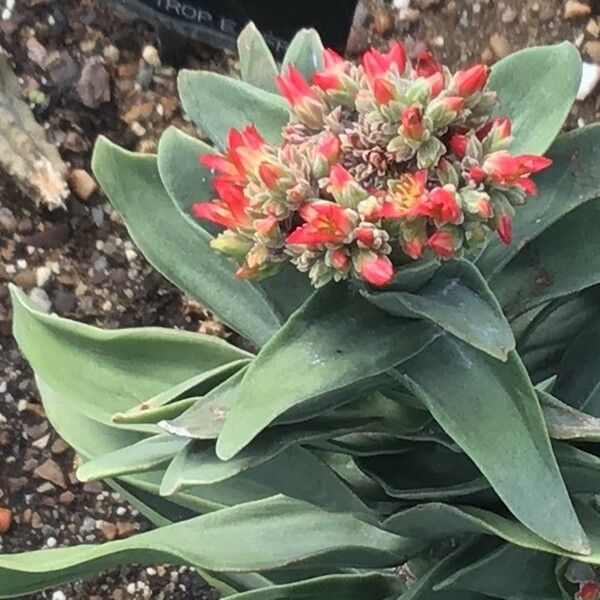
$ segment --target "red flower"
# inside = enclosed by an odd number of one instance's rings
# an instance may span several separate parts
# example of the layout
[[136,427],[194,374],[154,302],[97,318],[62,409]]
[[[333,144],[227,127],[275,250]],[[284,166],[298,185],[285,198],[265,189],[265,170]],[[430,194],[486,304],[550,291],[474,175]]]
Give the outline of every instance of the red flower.
[[457,72],[453,80],[453,85],[452,87],[456,93],[463,97],[467,97],[472,95],[477,92],[481,91],[485,86],[487,82],[489,74],[489,67],[480,63],[466,70],[462,70]]
[[335,135],[331,134],[327,134],[318,140],[315,145],[315,150],[318,156],[324,159],[330,165],[337,161],[341,152],[341,146],[339,138]]
[[598,600],[600,597],[600,585],[594,582],[588,582],[586,583],[580,584],[580,588],[578,593],[580,600]]
[[449,143],[449,147],[452,152],[457,158],[462,159],[465,155],[469,144],[469,140],[468,136],[464,134],[456,133],[450,138]]
[[442,258],[449,258],[455,253],[455,238],[451,232],[443,230],[439,230],[428,238],[428,246],[432,249],[434,253]]
[[342,207],[334,202],[320,200],[302,205],[299,210],[299,214],[307,223],[295,229],[287,238],[287,244],[298,244],[311,246],[330,243],[341,243],[351,232],[353,228],[352,222]]
[[444,87],[445,82],[442,73],[436,73],[426,79],[426,83],[429,88],[430,92],[430,98],[436,98],[440,94]]
[[225,155],[213,154],[200,155],[199,160],[203,165],[220,173],[233,181],[243,181],[248,171],[259,160],[263,153],[265,142],[256,129],[254,125],[249,125],[244,130],[240,131],[233,128],[229,130],[227,149]]
[[477,137],[481,142],[485,139],[493,128],[499,140],[503,140],[511,135],[512,124],[509,118],[496,118],[487,122],[487,123],[476,132]]
[[516,185],[520,187],[528,194],[533,195],[537,192],[536,185],[528,178],[533,174],[549,167],[553,162],[546,157],[528,154],[516,156],[512,156],[506,151],[499,151],[493,153],[487,157],[482,167],[484,172],[491,177],[494,181],[503,185]]
[[421,108],[418,106],[412,106],[407,108],[403,111],[401,116],[402,130],[405,136],[411,139],[421,139],[423,132],[423,116]]
[[325,91],[330,90],[340,90],[343,86],[341,76],[344,72],[345,60],[337,53],[333,50],[324,48],[323,55],[324,70],[314,74],[312,79],[313,83]]
[[383,78],[376,78],[373,83],[373,90],[374,96],[377,102],[382,105],[386,105],[394,99],[395,95],[395,90],[393,84],[387,80]]
[[511,215],[507,214],[503,214],[497,219],[496,227],[498,235],[503,242],[508,245],[512,242],[513,230],[512,224],[513,224]]
[[394,274],[393,265],[387,256],[379,256],[373,253],[369,253],[369,255],[360,261],[360,269],[359,273],[362,278],[373,286],[380,287],[384,287],[389,284]]
[[269,216],[264,218],[255,220],[253,224],[254,229],[262,236],[267,237],[274,233],[278,223],[277,218],[273,216]]
[[273,190],[277,189],[279,180],[284,174],[282,168],[279,166],[269,162],[262,162],[258,168],[259,177],[268,189]]
[[225,178],[220,177],[213,180],[213,184],[220,198],[207,202],[201,202],[193,204],[192,209],[195,216],[200,219],[205,219],[231,229],[248,226],[252,223],[246,212],[248,205],[248,201],[241,188]]
[[410,257],[416,260],[421,256],[423,249],[423,245],[420,240],[415,238],[416,239],[411,239],[406,241],[403,248],[405,253]]
[[335,194],[339,194],[343,192],[344,188],[354,180],[352,176],[341,164],[334,164],[331,168],[329,179],[330,179],[330,191]]
[[393,184],[390,190],[390,194],[384,203],[379,216],[386,218],[404,218],[417,216],[419,204],[426,198],[426,192],[425,185],[427,178],[428,170],[423,170],[413,173],[404,173],[399,180]]
[[402,74],[406,68],[407,57],[405,48],[403,44],[396,42],[392,46],[387,54],[381,54],[377,49],[372,49],[366,52],[363,57],[363,66],[369,83],[373,86],[376,79],[385,76],[391,68]]
[[426,51],[421,51],[417,56],[415,63],[415,70],[418,76],[427,78],[439,73],[443,73],[442,67],[440,64],[430,52]]
[[456,198],[456,194],[452,191],[446,188],[436,187],[429,192],[427,197],[418,207],[418,213],[433,219],[442,224],[449,223],[457,223],[461,221],[462,216],[462,212]]
[[318,96],[306,81],[298,69],[294,65],[289,65],[288,69],[286,74],[278,76],[277,81],[278,86],[282,94],[287,100],[292,107],[296,108],[303,104],[306,99],[319,100]]

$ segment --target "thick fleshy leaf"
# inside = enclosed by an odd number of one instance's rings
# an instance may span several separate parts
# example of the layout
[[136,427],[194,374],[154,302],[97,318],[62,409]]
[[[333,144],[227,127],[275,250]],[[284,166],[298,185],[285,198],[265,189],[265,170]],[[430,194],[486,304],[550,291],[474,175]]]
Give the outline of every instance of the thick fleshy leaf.
[[600,485],[600,458],[593,455],[568,444],[556,442],[554,445],[556,456],[565,479],[566,484],[571,494],[590,495],[597,495]]
[[594,417],[584,412],[578,410],[569,405],[562,402],[552,395],[547,392],[537,389],[537,393],[540,400],[546,423],[550,435],[553,439],[560,440],[567,440],[591,442],[600,442],[600,418]]
[[515,341],[509,324],[506,320],[498,303],[476,267],[466,260],[447,262],[437,271],[431,280],[415,293],[389,291],[377,292],[362,292],[366,298],[381,309],[395,316],[424,318],[429,320],[471,345],[501,360],[506,360],[509,352],[515,349]]
[[408,448],[399,454],[358,459],[357,464],[363,471],[381,485],[388,495],[404,500],[419,501],[446,500],[450,498],[458,498],[478,494],[489,489],[488,483],[473,463],[465,454],[454,452],[442,446],[434,444],[419,444]]
[[[370,511],[350,489],[337,476],[329,467],[308,450],[298,446],[289,448],[271,459],[257,466],[244,471],[243,478],[272,491],[270,495],[283,494],[289,497],[306,501],[323,508],[358,513],[369,513]],[[203,457],[201,453],[187,452],[180,452],[167,469],[161,487],[161,494],[168,495],[191,486],[205,483],[202,468],[202,460],[217,460],[212,449],[212,456]]]
[[489,82],[489,88],[499,93],[499,103],[495,110],[496,115],[509,117],[512,121],[514,141],[510,151],[514,154],[528,153],[544,154],[560,131],[575,99],[581,79],[582,63],[578,50],[569,41],[562,44],[529,48],[511,54],[494,65]]
[[505,544],[473,563],[459,570],[437,586],[437,590],[452,589],[481,593],[487,597],[509,600],[548,600],[561,598],[555,577],[556,557],[547,553],[532,551],[509,544]]
[[224,460],[233,457],[276,419],[291,409],[310,402],[318,402],[320,411],[348,401],[350,388],[355,395],[361,384],[414,355],[434,339],[437,334],[436,328],[427,322],[398,319],[389,316],[341,285],[331,284],[317,291],[289,320],[258,356],[248,369],[238,389],[238,400],[231,408],[217,442],[217,454]]
[[594,417],[600,417],[600,318],[596,318],[587,325],[566,352],[559,367],[558,376],[552,391],[555,396],[564,402]]
[[[543,538],[574,552],[585,553],[589,547],[584,533],[578,521],[553,454],[540,407],[534,389],[518,356],[513,352],[505,364],[449,336],[445,335],[434,342],[426,350],[398,368],[417,396],[422,399],[440,425],[475,463],[495,491],[517,518]],[[545,510],[540,511],[538,497],[545,497]]]
[[359,574],[331,575],[289,584],[272,586],[239,594],[228,596],[228,600],[314,600],[318,599],[331,600],[389,600],[396,597],[406,588],[397,576],[389,574],[371,573]]
[[310,83],[313,74],[323,68],[323,45],[320,37],[317,31],[313,29],[301,29],[295,36],[290,44],[283,60],[282,71],[285,72],[287,66],[291,64],[295,66]]
[[230,128],[242,129],[248,125],[254,124],[262,136],[269,142],[275,144],[280,142],[282,129],[289,119],[289,115],[285,101],[280,96],[260,89],[250,84],[219,74],[206,71],[181,70],[178,77],[179,92],[184,110],[200,129],[207,133],[216,146],[223,149]]
[[561,548],[546,541],[527,528],[523,524],[491,511],[469,506],[456,506],[438,503],[423,504],[395,514],[384,521],[385,528],[406,537],[424,540],[440,540],[452,537],[479,535],[492,535],[517,546],[558,555],[567,556],[593,564],[600,564],[600,516],[596,510],[581,502],[577,502],[577,514],[582,523],[590,541],[591,553],[584,555],[570,553]]
[[278,70],[276,62],[264,38],[254,23],[250,22],[242,31],[237,40],[237,45],[240,62],[241,77],[246,82],[264,90],[270,92],[277,93],[278,89],[276,83],[276,78],[278,74]]
[[425,573],[396,600],[485,600],[486,597],[480,594],[461,590],[446,589],[438,590],[437,586],[450,575],[474,561],[481,551],[487,547],[487,542],[483,541],[476,544],[466,545],[451,553]]
[[266,342],[280,326],[280,317],[262,292],[247,281],[238,280],[231,276],[232,263],[209,247],[211,236],[202,233],[200,229],[191,227],[164,190],[159,176],[156,157],[131,153],[113,144],[104,138],[99,138],[94,153],[92,164],[95,175],[114,206],[123,216],[132,238],[152,265],[177,286],[214,312],[231,327],[260,346]]
[[600,239],[597,234],[597,223],[600,218],[600,199],[594,199],[566,215],[528,245],[501,271],[490,280],[490,285],[504,309],[509,320],[548,301],[570,295],[600,282]]
[[513,225],[513,242],[507,246],[497,237],[493,238],[477,261],[478,268],[488,279],[500,271],[524,246],[561,218],[584,203],[600,196],[600,174],[597,168],[600,158],[600,125],[595,124],[587,127],[580,128],[560,136],[553,144],[548,153],[548,157],[553,161],[552,167],[546,170],[536,177],[536,183],[539,191],[537,196],[529,199],[525,205],[517,207],[517,212]]
[[517,338],[517,349],[534,383],[538,383],[556,374],[563,356],[570,345],[586,325],[594,320],[600,311],[600,290],[597,285],[575,295],[555,300],[539,311],[537,315]]
[[149,471],[166,464],[186,445],[187,440],[173,436],[163,434],[157,436],[153,436],[131,445],[107,454],[103,454],[82,465],[77,471],[78,480],[85,481],[104,479],[132,473]]
[[[215,152],[211,147],[173,127],[165,131],[159,141],[158,154],[158,169],[165,188],[178,209],[192,227],[197,229],[199,236],[213,235],[222,229],[205,221],[200,221],[192,216],[192,205],[197,202],[208,201],[214,197],[211,181],[212,175],[209,170],[198,162],[198,156]],[[287,262],[275,276],[251,284],[265,294],[283,320],[293,313],[313,291],[308,277]],[[235,265],[230,263],[230,277],[234,277]]]
[[335,567],[384,567],[400,564],[409,551],[416,549],[415,542],[387,532],[347,514],[324,511],[305,503],[279,496],[273,498],[226,509],[126,539],[97,546],[84,545],[77,547],[0,556],[0,597],[18,596],[120,565],[127,561],[143,564],[169,563],[174,564],[188,564],[213,571],[238,572],[273,569],[290,566],[316,559],[323,565]]
[[108,331],[43,313],[18,288],[12,288],[14,335],[37,375],[43,379],[66,400],[76,401],[78,408],[91,417],[109,424],[112,413],[126,410],[176,385],[192,376],[207,372],[251,355],[215,337],[159,328],[149,328]]

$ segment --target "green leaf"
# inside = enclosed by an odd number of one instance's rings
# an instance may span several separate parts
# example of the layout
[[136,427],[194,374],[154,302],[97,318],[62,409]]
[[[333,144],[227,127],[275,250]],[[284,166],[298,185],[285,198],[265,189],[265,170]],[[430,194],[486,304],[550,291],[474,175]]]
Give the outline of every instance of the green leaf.
[[156,157],[129,153],[101,137],[96,144],[92,164],[95,175],[116,209],[122,214],[133,239],[152,265],[176,285],[215,313],[231,327],[260,346],[266,342],[280,326],[280,319],[263,293],[246,281],[238,280],[232,276],[233,264],[209,247],[211,237],[192,227],[175,206],[160,183]]
[[217,455],[224,460],[232,458],[276,419],[291,409],[310,402],[313,408],[318,401],[319,412],[352,399],[348,396],[350,388],[355,394],[358,385],[409,358],[431,342],[437,334],[433,326],[421,321],[408,321],[391,317],[351,293],[345,286],[332,284],[317,291],[289,320],[258,356],[248,369],[237,391],[239,400],[231,408],[217,441]]
[[508,117],[512,120],[514,141],[510,152],[514,154],[528,153],[544,154],[561,129],[575,99],[581,79],[582,71],[582,61],[578,51],[569,41],[557,45],[528,48],[509,55],[494,65],[489,82],[489,88],[499,93],[499,104],[495,109],[495,115]]
[[536,390],[541,403],[547,427],[550,435],[553,439],[560,440],[568,440],[592,442],[600,442],[600,419],[589,415],[574,408],[562,402],[546,391]]
[[294,65],[302,74],[310,84],[313,74],[323,68],[323,45],[320,37],[317,31],[313,29],[301,29],[295,36],[290,44],[283,60],[282,68],[282,72],[286,72],[288,65]]
[[240,61],[240,67],[242,80],[250,84],[269,92],[278,93],[276,82],[278,71],[277,65],[269,48],[264,38],[254,23],[250,22],[242,31],[237,40],[237,45]]
[[153,436],[131,445],[106,454],[102,454],[81,466],[77,471],[77,476],[80,481],[89,481],[109,478],[127,474],[149,471],[167,463],[189,442],[185,439],[165,434]]
[[598,350],[600,342],[600,318],[595,317],[574,341],[565,354],[559,368],[557,379],[553,387],[552,393],[558,398],[569,405],[594,417],[600,417],[600,356]]
[[594,320],[600,309],[600,290],[596,286],[569,297],[556,299],[541,309],[517,340],[517,349],[533,381],[538,383],[556,374],[559,365],[565,352],[586,325]]
[[498,237],[493,238],[477,261],[478,268],[488,278],[499,272],[525,245],[567,214],[584,203],[600,196],[600,173],[597,168],[600,158],[600,125],[594,124],[562,135],[554,142],[548,153],[553,162],[553,166],[535,177],[539,192],[537,196],[529,199],[525,205],[517,207],[517,212],[513,226],[513,242],[507,246]]
[[392,574],[372,573],[361,573],[357,574],[329,575],[286,585],[278,585],[255,590],[226,597],[230,600],[314,600],[318,599],[337,600],[389,600],[398,596],[405,588],[398,577]]
[[[289,497],[309,502],[315,505],[334,510],[349,511],[356,513],[370,513],[369,509],[336,475],[329,467],[308,450],[295,446],[258,465],[244,471],[242,478],[268,490],[270,495],[283,494]],[[214,454],[214,448],[208,448],[206,453],[195,452],[191,444],[172,461],[166,472],[161,487],[161,494],[169,495],[187,487],[205,483],[207,478],[202,464],[203,460],[218,461]],[[217,470],[220,466],[214,465],[212,470]],[[223,468],[227,469],[227,463],[223,462]],[[216,481],[221,480],[215,476]]]
[[[424,402],[440,425],[474,462],[506,505],[517,518],[543,538],[574,552],[585,553],[589,547],[584,533],[577,519],[551,448],[542,413],[533,388],[522,364],[516,353],[512,352],[507,363],[502,363],[446,335],[437,340],[421,353],[400,367],[413,391]],[[545,497],[546,509],[540,512],[537,497]]]
[[89,416],[106,423],[110,423],[112,413],[127,410],[198,373],[204,373],[251,355],[215,337],[159,328],[128,329],[116,331],[106,331],[41,312],[21,291],[13,287],[11,291],[14,315],[13,326],[15,338],[37,375],[43,379],[65,399],[77,402],[77,406]]
[[489,484],[473,463],[465,454],[452,451],[438,444],[417,444],[398,454],[358,459],[357,464],[360,469],[381,485],[389,496],[410,501],[444,500],[474,495],[489,489]]
[[82,545],[78,547],[47,550],[11,555],[0,555],[0,598],[29,593],[130,562],[145,564],[167,563],[186,564],[211,571],[239,572],[267,570],[298,565],[317,559],[322,566],[340,567],[385,567],[400,564],[408,553],[417,549],[415,542],[387,532],[347,514],[324,511],[305,503],[280,496],[223,510],[126,539],[97,546]]
[[554,299],[570,295],[600,282],[600,239],[597,234],[596,224],[600,216],[600,199],[594,199],[568,214],[529,244],[500,272],[490,280],[490,285],[504,309],[509,320],[529,310]]
[[447,556],[422,576],[400,596],[397,600],[485,600],[486,597],[476,593],[447,589],[437,590],[437,585],[451,574],[473,561],[479,553],[479,548],[482,544],[473,545],[466,545],[459,548]]
[[508,353],[515,349],[515,341],[511,329],[502,312],[501,308],[476,267],[466,260],[447,262],[440,268],[429,282],[416,293],[398,292],[391,291],[373,292],[364,291],[363,295],[376,306],[395,316],[427,319],[471,345],[501,360],[507,360]]
[[595,496],[600,488],[600,458],[565,443],[555,443],[554,445],[556,456],[570,493],[574,495],[578,494]]
[[200,129],[205,131],[218,148],[224,148],[228,133],[231,128],[241,129],[253,123],[266,141],[275,145],[281,141],[281,130],[289,122],[289,115],[285,101],[280,96],[260,89],[250,84],[219,74],[206,71],[181,70],[178,77],[179,92],[184,110]]
[[555,576],[556,558],[553,554],[532,551],[509,544],[505,544],[473,563],[457,571],[436,587],[437,590],[455,589],[479,593],[494,598],[509,600],[545,600],[558,599],[560,595]]

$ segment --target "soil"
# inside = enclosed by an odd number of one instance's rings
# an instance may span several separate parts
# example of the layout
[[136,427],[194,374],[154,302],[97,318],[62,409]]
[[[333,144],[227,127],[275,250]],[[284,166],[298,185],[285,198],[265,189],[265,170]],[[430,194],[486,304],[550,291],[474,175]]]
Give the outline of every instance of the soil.
[[[14,282],[56,314],[107,328],[154,325],[183,328],[231,338],[231,333],[200,306],[186,298],[149,266],[130,240],[121,221],[100,192],[69,196],[65,210],[47,211],[19,193],[9,179],[0,176],[0,457],[0,505],[10,508],[14,521],[9,531],[0,537],[0,552],[12,553],[39,548],[101,542],[147,530],[151,525],[118,496],[99,483],[78,484],[74,476],[75,453],[51,430],[40,404],[30,370],[11,336],[7,283]],[[156,34],[148,25],[100,0],[21,0],[0,24],[0,42],[10,55],[35,115],[72,169],[90,172],[91,147],[100,133],[131,149],[153,153],[160,133],[171,123],[193,134],[194,128],[182,117],[176,96],[175,69],[160,62]],[[349,43],[349,54],[357,56],[370,44],[383,47],[392,39],[404,39],[413,54],[428,45],[451,68],[482,61],[490,63],[524,46],[568,40],[577,44],[588,63],[600,60],[598,6],[591,6],[590,15],[566,20],[564,0],[421,0],[403,1],[366,0],[360,5]],[[38,599],[217,598],[191,569],[160,566],[147,568],[134,566],[108,572],[87,580],[28,597]],[[234,55],[191,43],[185,58],[185,66],[225,71],[237,69]],[[567,126],[576,127],[599,119],[600,96],[594,93],[574,107]],[[103,68],[86,84],[81,75],[93,57],[102,57]]]

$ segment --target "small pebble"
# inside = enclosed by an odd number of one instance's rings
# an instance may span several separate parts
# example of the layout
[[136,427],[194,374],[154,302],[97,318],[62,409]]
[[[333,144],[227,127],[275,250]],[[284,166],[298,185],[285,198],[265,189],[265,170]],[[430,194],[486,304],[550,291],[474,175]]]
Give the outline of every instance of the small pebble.
[[155,46],[149,44],[144,47],[142,53],[142,57],[151,67],[157,68],[161,66],[161,61],[158,50]]
[[39,287],[34,287],[29,293],[29,298],[39,306],[37,308],[43,312],[47,313],[51,312],[52,304],[48,295],[45,290]]
[[583,2],[576,0],[568,0],[565,5],[564,15],[566,19],[576,19],[584,17],[590,15],[591,11],[591,7]]
[[17,222],[15,217],[13,213],[9,208],[5,207],[0,207],[0,229],[10,234],[14,233],[17,227]]
[[577,94],[577,100],[585,100],[592,92],[596,87],[600,79],[600,66],[596,65],[596,64],[584,62],[583,67],[582,77],[578,93]]
[[57,543],[57,542],[56,538],[52,537],[49,537],[46,542],[46,544],[48,548],[52,548],[56,547]]

